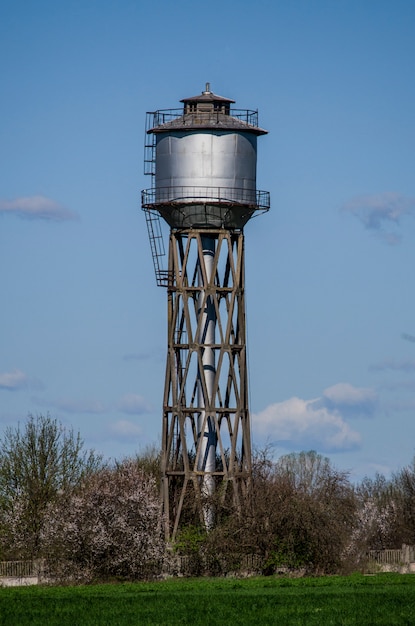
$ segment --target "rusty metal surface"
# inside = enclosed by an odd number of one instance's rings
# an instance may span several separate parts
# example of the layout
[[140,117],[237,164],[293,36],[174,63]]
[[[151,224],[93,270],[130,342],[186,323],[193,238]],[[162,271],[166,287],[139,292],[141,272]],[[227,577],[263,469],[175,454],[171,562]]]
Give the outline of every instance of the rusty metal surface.
[[[199,271],[203,260],[206,231],[193,229],[182,233],[172,232],[170,236],[169,267],[172,281],[168,289],[168,348],[164,397],[162,444],[162,493],[167,537],[174,538],[182,523],[188,523],[190,515],[203,520],[205,503],[203,487],[207,472],[219,488],[217,498],[238,509],[249,490],[251,471],[251,450],[246,353],[244,278],[244,233],[232,233],[226,230],[210,230],[208,236],[215,240],[212,273]],[[206,472],[203,465],[203,442],[198,433],[206,430],[209,419],[213,425],[216,435],[216,467]],[[215,311],[216,336],[213,344],[203,342],[203,316],[198,312],[205,310],[209,300]],[[205,373],[203,355],[207,349],[213,354],[214,375]]]

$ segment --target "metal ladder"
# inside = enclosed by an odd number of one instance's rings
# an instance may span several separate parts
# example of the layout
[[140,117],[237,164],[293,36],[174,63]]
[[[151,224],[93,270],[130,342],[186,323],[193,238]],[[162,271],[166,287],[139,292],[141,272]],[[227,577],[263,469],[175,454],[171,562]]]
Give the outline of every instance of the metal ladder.
[[168,270],[164,270],[160,259],[165,256],[165,250],[161,226],[160,217],[158,213],[146,208],[144,210],[153,262],[157,285],[164,287],[168,286],[170,283]]
[[144,155],[144,174],[147,175],[155,176],[155,159],[156,137],[154,133],[147,133],[153,126],[152,121],[154,117],[154,113],[147,113],[146,120],[145,138]]
[[[165,287],[169,285],[169,272],[163,269],[161,260],[165,255],[165,250],[161,226],[160,216],[158,212],[147,208],[143,208],[145,214],[148,233],[157,285]],[[151,175],[151,186],[154,190],[156,163],[155,155],[156,145],[156,137],[154,133],[147,133],[154,125],[155,112],[148,112],[146,116],[145,142],[144,151],[144,175]]]

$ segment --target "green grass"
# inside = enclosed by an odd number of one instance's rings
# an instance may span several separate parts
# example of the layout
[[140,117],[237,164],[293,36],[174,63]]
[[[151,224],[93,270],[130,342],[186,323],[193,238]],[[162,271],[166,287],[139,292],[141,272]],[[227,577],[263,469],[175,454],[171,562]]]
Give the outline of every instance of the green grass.
[[381,625],[390,626],[415,624],[415,575],[380,574],[375,576],[328,577],[292,579],[285,578],[219,579],[175,579],[151,583],[101,585],[73,587],[0,588],[0,624],[6,626],[79,626],[190,625],[247,625],[264,626],[274,624],[285,626],[296,625],[317,626],[332,625],[353,625],[360,626]]

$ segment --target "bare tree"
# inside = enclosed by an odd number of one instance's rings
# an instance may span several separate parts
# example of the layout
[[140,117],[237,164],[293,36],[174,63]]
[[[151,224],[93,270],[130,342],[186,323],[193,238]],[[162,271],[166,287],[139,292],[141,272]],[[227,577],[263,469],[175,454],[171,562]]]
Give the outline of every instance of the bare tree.
[[392,478],[392,483],[395,500],[399,510],[399,524],[397,524],[395,534],[395,544],[399,544],[398,547],[403,543],[413,545],[415,536],[415,456],[410,463],[399,471],[394,474]]
[[29,415],[24,427],[8,428],[0,442],[0,513],[2,532],[2,549],[4,556],[15,557],[36,557],[41,553],[40,537],[45,509],[49,503],[54,501],[59,494],[66,493],[81,483],[83,479],[101,466],[101,458],[92,451],[85,451],[83,442],[79,433],[75,434],[72,429],[66,429],[56,420],[47,415]]
[[160,486],[161,472],[161,447],[154,444],[144,446],[144,449],[140,450],[134,460],[138,467],[146,474],[153,476],[156,480],[158,486]]
[[313,451],[283,456],[276,463],[272,460],[268,449],[256,453],[253,464],[253,482],[252,497],[243,503],[241,515],[223,513],[217,527],[198,544],[199,554],[207,554],[211,559],[220,554],[218,561],[225,561],[235,555],[258,554],[264,563],[264,573],[272,573],[279,569],[295,569],[302,568],[309,572],[328,573],[339,571],[342,565],[342,553],[349,542],[356,518],[356,506],[354,493],[346,472],[339,471],[333,467],[329,460]]
[[[353,491],[346,472],[340,471],[333,467],[329,459],[312,451],[291,454],[281,457],[274,465],[267,480],[268,485],[256,491],[256,499],[255,510],[262,508],[265,519],[265,526],[269,528],[266,554],[270,571],[279,566],[294,567],[303,567],[310,571],[319,572],[337,572],[341,564],[342,548],[347,544],[355,517],[355,503]],[[255,520],[256,527],[259,520]]]

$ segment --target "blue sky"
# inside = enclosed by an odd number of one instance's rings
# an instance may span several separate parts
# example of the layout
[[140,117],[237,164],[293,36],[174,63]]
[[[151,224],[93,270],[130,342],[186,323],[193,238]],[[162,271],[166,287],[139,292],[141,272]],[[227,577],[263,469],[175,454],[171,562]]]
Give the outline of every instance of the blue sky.
[[24,421],[28,413],[47,413],[80,431],[87,446],[118,459],[159,443],[166,346],[166,292],[156,286],[139,191],[151,184],[142,172],[145,111],[179,106],[180,99],[200,93],[208,80],[214,92],[235,100],[238,108],[259,108],[259,124],[270,132],[259,139],[258,188],[271,191],[271,211],[246,226],[246,270],[251,414],[255,445],[273,444],[275,455],[312,448],[330,457],[338,468],[349,470],[354,480],[381,471],[387,475],[411,461],[415,451],[415,251],[414,113],[415,5],[412,1],[270,0],[197,3],[188,1],[86,0],[2,0],[0,7],[0,285],[0,431]]

